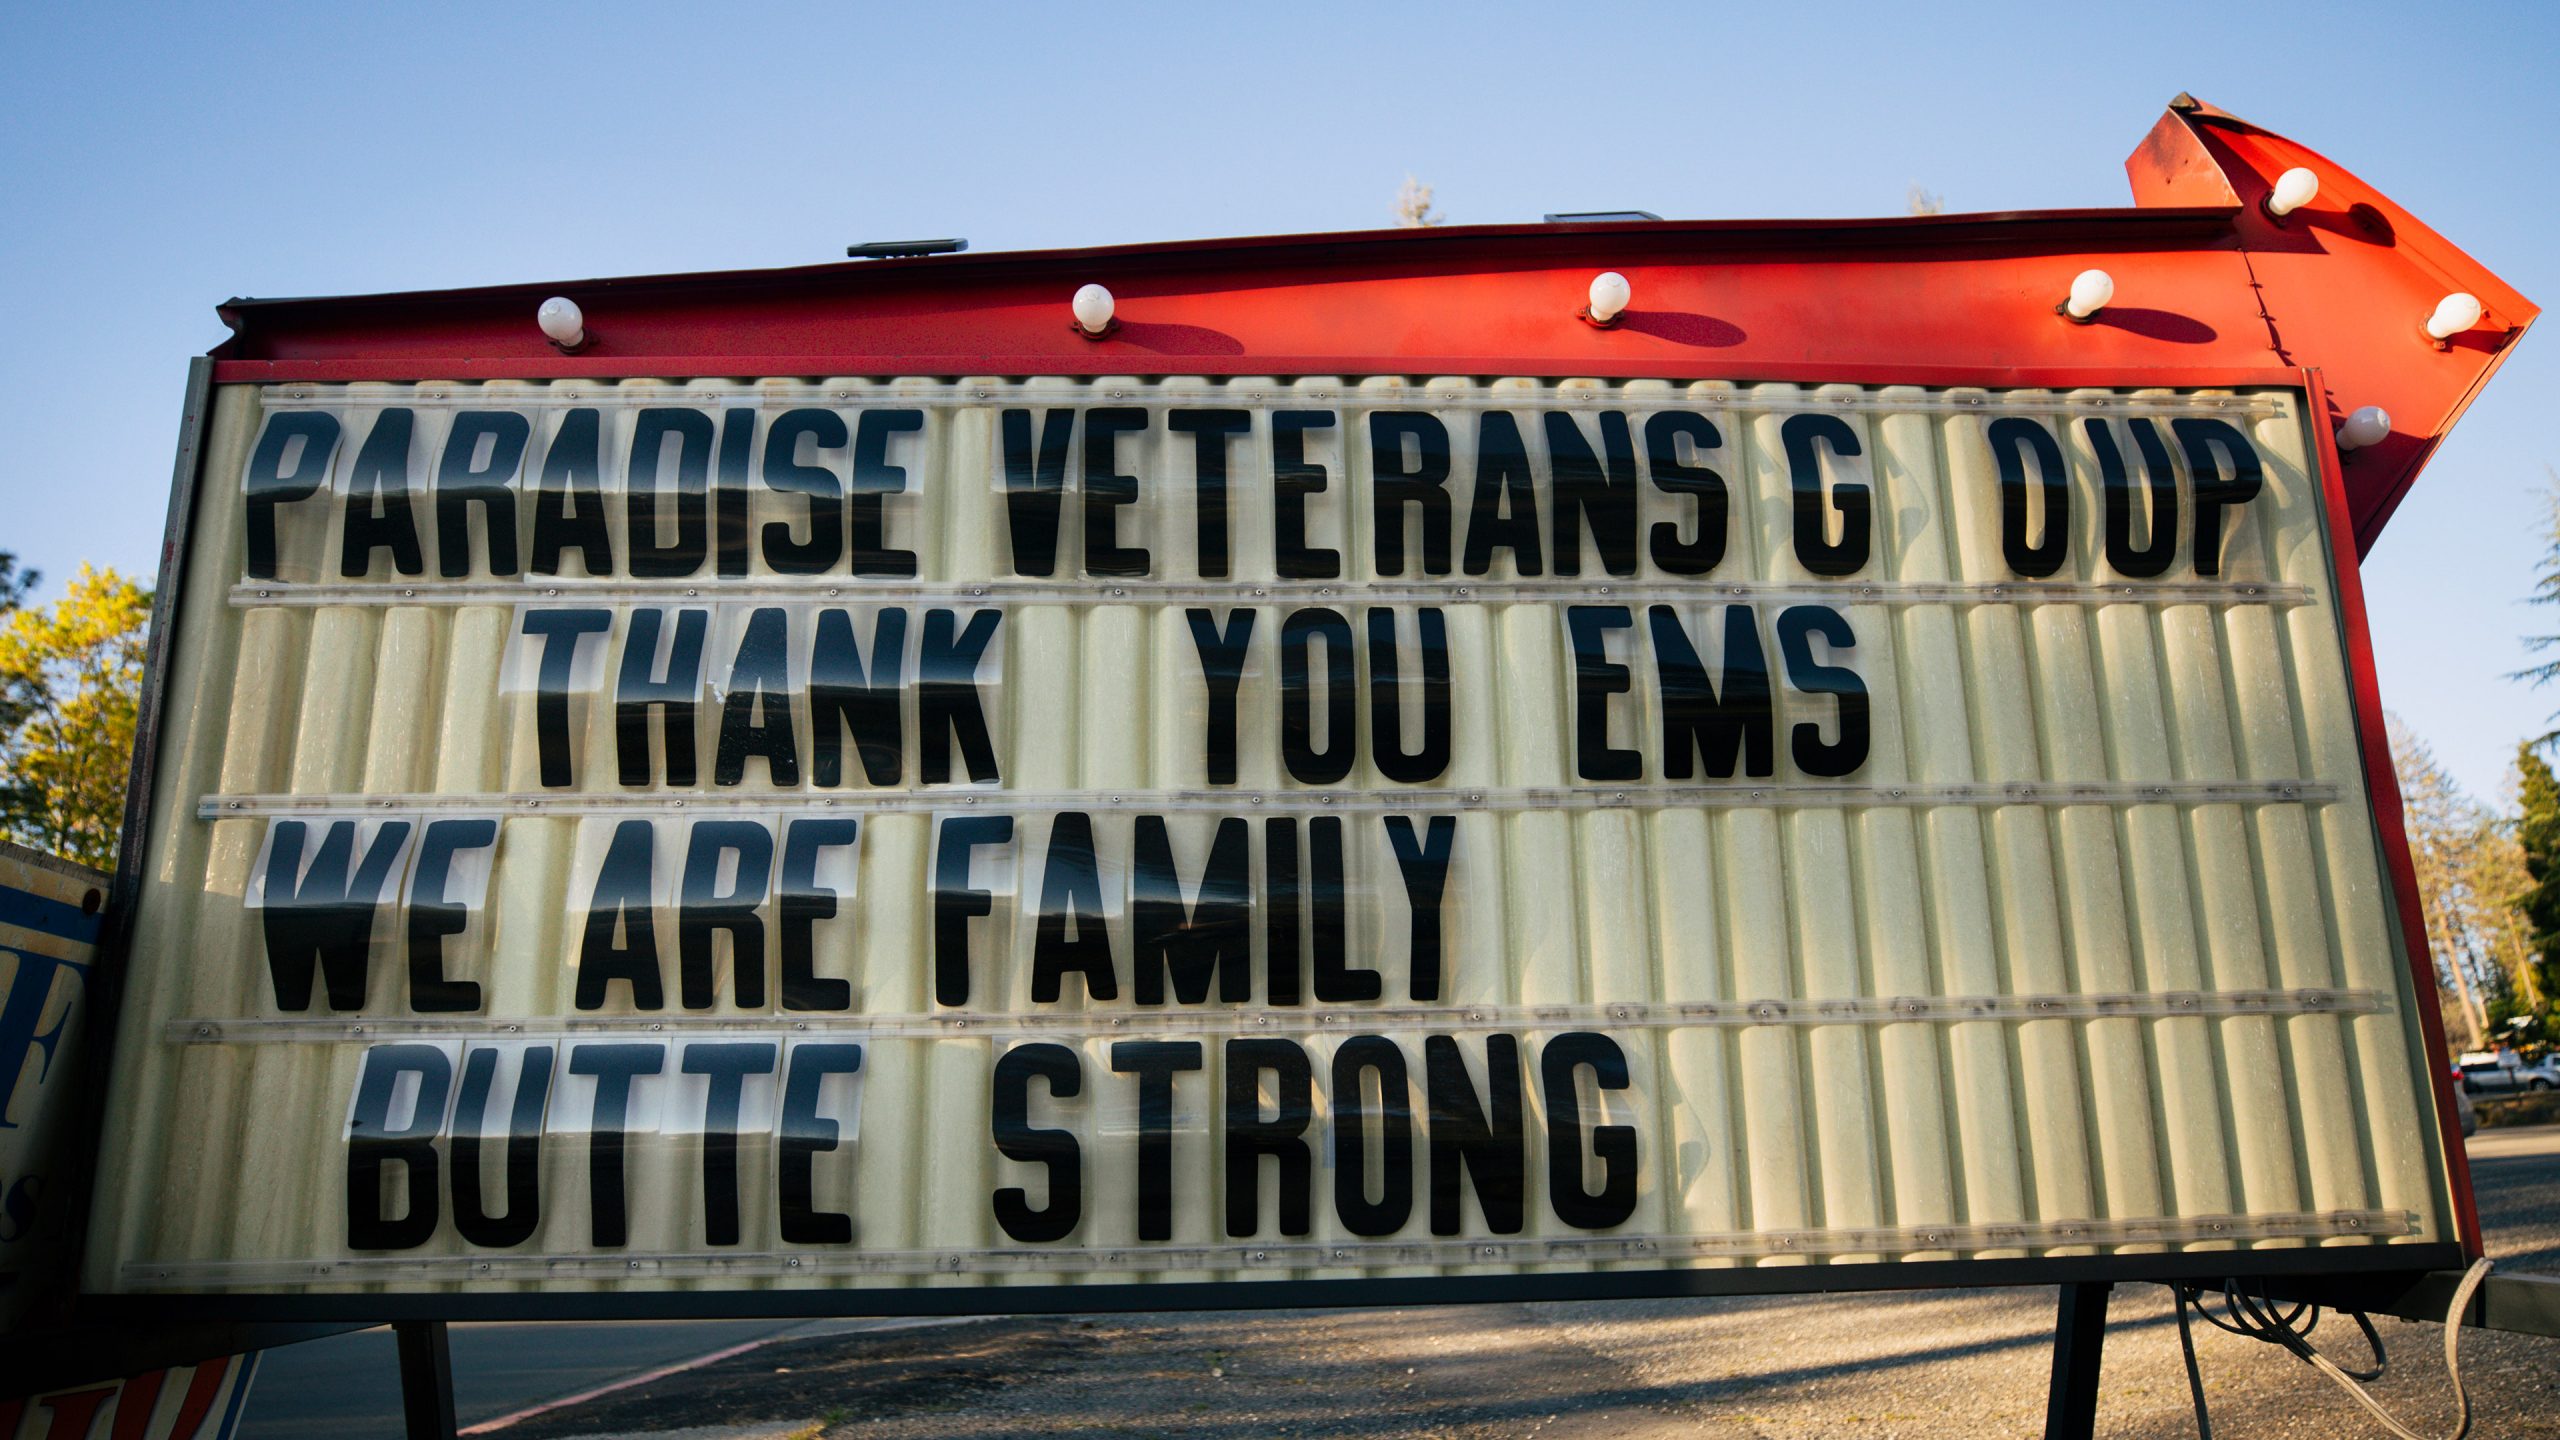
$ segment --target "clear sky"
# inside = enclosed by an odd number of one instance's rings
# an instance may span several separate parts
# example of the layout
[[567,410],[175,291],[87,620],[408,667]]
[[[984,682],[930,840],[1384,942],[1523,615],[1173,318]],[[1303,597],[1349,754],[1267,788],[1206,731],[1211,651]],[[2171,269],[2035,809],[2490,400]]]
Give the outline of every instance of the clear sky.
[[[84,559],[148,576],[155,563],[186,358],[224,338],[212,307],[230,295],[326,294],[823,262],[854,240],[959,235],[988,250],[1385,225],[1408,171],[1433,184],[1452,222],[1533,221],[1548,211],[1638,207],[1676,218],[1892,214],[1919,183],[1962,211],[2130,204],[2121,161],[2181,88],[2309,144],[2377,185],[2538,302],[2560,303],[2559,4],[1617,5],[770,5],[321,5],[270,0],[252,7],[14,4],[0,10],[0,546],[47,572],[47,595]],[[2516,739],[2541,730],[2560,697],[2509,682],[2528,630],[2560,631],[2560,614],[2522,607],[2538,557],[2560,336],[2535,334],[2508,363],[2404,504],[2368,567],[2384,696],[2477,793],[2496,796]]]

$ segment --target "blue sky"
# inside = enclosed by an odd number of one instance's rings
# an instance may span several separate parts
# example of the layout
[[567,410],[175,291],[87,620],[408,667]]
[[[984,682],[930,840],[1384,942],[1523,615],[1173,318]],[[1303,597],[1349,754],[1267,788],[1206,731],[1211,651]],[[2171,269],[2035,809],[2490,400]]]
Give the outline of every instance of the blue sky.
[[[19,4],[0,12],[0,326],[0,544],[48,573],[48,594],[84,559],[148,575],[156,557],[185,359],[223,338],[212,307],[227,296],[339,293],[828,261],[854,240],[961,234],[986,250],[1383,225],[1408,170],[1431,182],[1452,221],[1527,221],[1553,210],[1641,208],[1680,218],[1895,213],[1918,183],[1963,211],[2129,204],[2121,160],[2181,88],[2308,143],[2379,186],[2538,301],[2560,301],[2560,95],[2542,73],[2560,50],[2560,5],[1722,6],[1505,5],[963,6],[618,5],[133,7]],[[2538,556],[2560,338],[2527,340],[2431,467],[2368,566],[2384,696],[2476,792],[2495,796],[2512,751],[2560,702],[2503,678],[2525,660],[2517,637],[2560,618],[2522,606]]]

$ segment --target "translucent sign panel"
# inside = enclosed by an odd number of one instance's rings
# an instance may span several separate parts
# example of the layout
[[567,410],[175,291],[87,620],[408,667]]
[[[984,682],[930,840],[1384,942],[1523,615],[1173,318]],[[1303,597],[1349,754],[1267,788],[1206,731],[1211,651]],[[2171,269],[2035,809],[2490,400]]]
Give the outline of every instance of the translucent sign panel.
[[1294,378],[281,386],[220,394],[196,516],[88,1283],[125,1292],[474,1292],[819,1287],[855,1311],[908,1287],[1190,1282],[1588,1272],[2445,1242],[2452,1237],[2408,967],[2370,805],[2324,505],[2298,392],[2039,392],[1701,384]]

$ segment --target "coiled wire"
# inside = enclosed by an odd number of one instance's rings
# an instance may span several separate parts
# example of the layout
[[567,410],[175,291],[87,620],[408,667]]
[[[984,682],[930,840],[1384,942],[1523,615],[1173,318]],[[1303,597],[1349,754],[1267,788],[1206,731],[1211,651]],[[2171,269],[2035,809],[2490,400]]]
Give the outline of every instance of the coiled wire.
[[[2371,1369],[2355,1369],[2337,1363],[2309,1341],[2322,1316],[2319,1306],[2300,1302],[2287,1309],[2262,1292],[2254,1293],[2227,1279],[2219,1292],[2223,1316],[2216,1317],[2201,1286],[2174,1285],[2179,1334],[2200,1440],[2211,1440],[2212,1431],[2189,1319],[2189,1309],[2222,1330],[2282,1348],[2336,1382],[2392,1434],[2402,1440],[2433,1440],[2403,1426],[2363,1388],[2381,1377],[2388,1365],[2384,1344],[2366,1313],[2345,1311],[2358,1327],[2372,1355]],[[2455,1290],[2444,1324],[2444,1356],[2457,1408],[2457,1426],[2445,1440],[2465,1440],[2473,1421],[2457,1360],[2463,1313],[2493,1266],[2485,1257],[2471,1266]]]

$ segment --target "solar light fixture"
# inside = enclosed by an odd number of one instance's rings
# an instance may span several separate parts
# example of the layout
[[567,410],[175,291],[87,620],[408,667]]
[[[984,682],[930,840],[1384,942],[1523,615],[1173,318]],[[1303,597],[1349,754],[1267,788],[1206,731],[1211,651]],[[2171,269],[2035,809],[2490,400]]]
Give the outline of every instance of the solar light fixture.
[[575,353],[588,343],[588,337],[584,329],[583,314],[577,303],[567,297],[555,296],[543,301],[537,311],[537,324],[551,344],[565,353]]
[[2477,297],[2467,292],[2457,292],[2444,296],[2423,326],[2426,334],[2439,348],[2446,348],[2451,337],[2475,326],[2483,316],[2483,306]]
[[1073,328],[1087,340],[1099,340],[1118,326],[1114,318],[1115,300],[1111,292],[1101,285],[1088,283],[1077,290],[1072,299]]
[[2378,406],[2366,405],[2353,410],[2336,431],[2335,441],[2338,449],[2343,452],[2365,448],[2379,442],[2389,434],[2392,422],[2388,412]]
[[2075,324],[2088,324],[2114,297],[2115,285],[2111,276],[2103,270],[2091,269],[2080,273],[2073,281],[2066,299],[2055,308],[2057,312]]
[[1595,276],[1589,286],[1587,308],[1581,313],[1587,321],[1597,327],[1608,328],[1616,325],[1632,296],[1631,283],[1620,273],[1612,271]]
[[2262,200],[2263,209],[2272,218],[2280,220],[2309,203],[2317,196],[2319,189],[2318,175],[2308,168],[2294,167],[2279,176],[2273,188]]
[[848,247],[846,254],[851,258],[866,259],[908,258],[964,252],[969,248],[966,238],[950,238],[864,242]]

